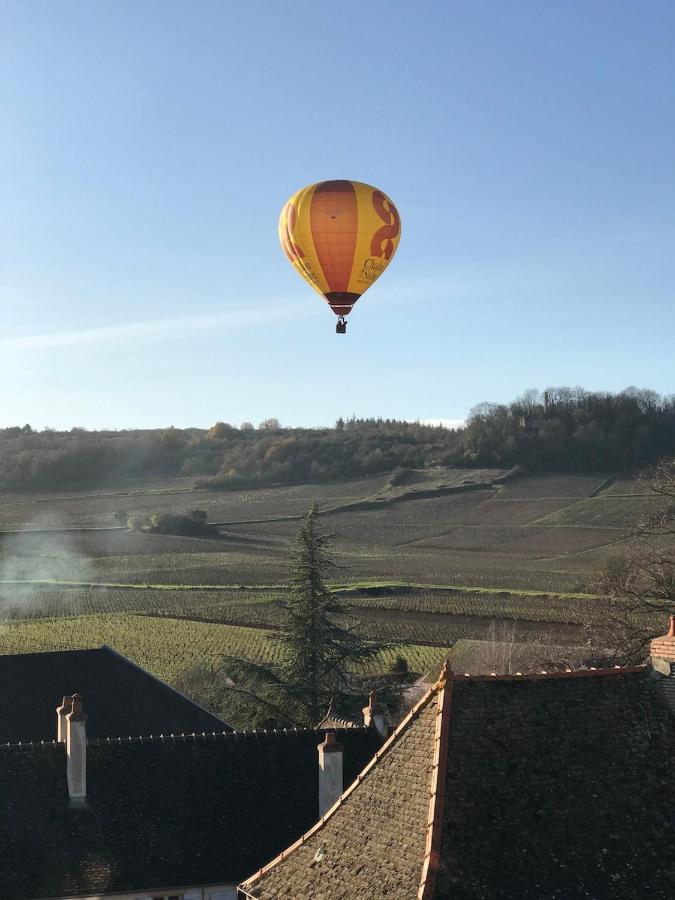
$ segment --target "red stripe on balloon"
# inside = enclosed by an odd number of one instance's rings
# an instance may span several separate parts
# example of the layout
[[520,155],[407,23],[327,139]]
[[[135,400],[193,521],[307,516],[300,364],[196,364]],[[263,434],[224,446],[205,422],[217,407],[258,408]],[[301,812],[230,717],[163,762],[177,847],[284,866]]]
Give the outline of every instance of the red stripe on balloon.
[[353,306],[361,295],[353,292],[326,292],[325,296],[331,308],[336,315],[340,315],[347,316],[351,311]]

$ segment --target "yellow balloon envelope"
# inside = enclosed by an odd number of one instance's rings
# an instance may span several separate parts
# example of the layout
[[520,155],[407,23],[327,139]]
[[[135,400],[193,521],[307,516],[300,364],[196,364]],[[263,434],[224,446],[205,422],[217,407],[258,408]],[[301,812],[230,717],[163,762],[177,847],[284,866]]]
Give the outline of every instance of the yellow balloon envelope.
[[337,331],[344,333],[346,326],[344,320],[358,299],[384,272],[396,252],[401,234],[400,216],[393,202],[378,188],[355,181],[336,180],[316,183],[297,191],[284,206],[279,220],[279,236],[284,251],[295,269],[315,290],[325,298],[339,319]]

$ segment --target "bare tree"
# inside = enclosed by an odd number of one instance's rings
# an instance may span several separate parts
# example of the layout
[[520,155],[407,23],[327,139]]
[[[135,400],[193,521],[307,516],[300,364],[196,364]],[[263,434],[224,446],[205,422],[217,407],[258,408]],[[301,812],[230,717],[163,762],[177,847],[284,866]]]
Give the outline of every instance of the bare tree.
[[272,417],[264,420],[259,423],[258,429],[262,431],[276,431],[280,429],[280,421],[276,418]]
[[662,631],[667,615],[675,613],[675,457],[661,460],[642,475],[640,482],[647,495],[662,501],[636,525],[631,535],[627,551],[621,556],[613,559],[598,573],[596,588],[598,592],[612,601],[612,617],[605,617],[608,621],[593,626],[593,642],[614,648],[617,662],[634,662],[646,655],[646,646],[650,639]]
[[640,480],[647,495],[662,499],[656,509],[643,517],[632,532],[628,551],[621,557],[613,560],[599,573],[598,588],[605,596],[624,600],[629,608],[639,611],[658,611],[672,614],[675,610],[675,457],[662,460],[645,472]]

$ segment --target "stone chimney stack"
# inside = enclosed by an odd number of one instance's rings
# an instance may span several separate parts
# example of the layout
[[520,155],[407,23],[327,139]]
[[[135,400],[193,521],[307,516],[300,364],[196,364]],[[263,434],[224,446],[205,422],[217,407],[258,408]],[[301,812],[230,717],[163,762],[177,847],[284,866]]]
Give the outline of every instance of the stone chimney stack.
[[368,706],[363,708],[363,713],[364,723],[366,727],[374,727],[382,738],[387,738],[387,730],[384,715],[384,711],[377,701],[377,691],[372,691],[369,695],[369,701]]
[[675,661],[675,615],[671,615],[667,634],[652,640],[650,647],[650,653],[653,667],[657,671],[667,675],[671,674],[671,668]]
[[327,732],[323,743],[318,746],[319,764],[319,818],[323,817],[328,810],[334,805],[343,792],[343,747],[337,743],[335,732]]
[[66,738],[66,716],[72,709],[72,697],[64,695],[61,706],[57,707],[57,736],[56,738],[57,742],[65,742]]
[[80,694],[74,694],[71,699],[71,709],[65,716],[66,727],[65,732],[67,767],[67,778],[70,808],[74,808],[86,806],[86,764],[87,744],[86,727],[87,715],[83,712],[82,701]]

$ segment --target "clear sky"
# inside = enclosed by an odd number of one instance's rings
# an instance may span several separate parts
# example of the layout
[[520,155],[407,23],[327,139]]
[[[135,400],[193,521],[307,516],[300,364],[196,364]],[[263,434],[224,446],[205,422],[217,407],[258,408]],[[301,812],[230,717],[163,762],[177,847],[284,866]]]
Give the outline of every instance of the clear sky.
[[[675,392],[675,2],[606,0],[427,0],[339,0],[114,0],[0,0],[0,424],[66,427],[186,426],[277,417],[285,424],[331,424],[339,415],[458,419],[480,400],[508,401],[527,387],[567,384],[614,391],[631,384]],[[346,177],[378,185],[396,201],[404,224],[400,248],[388,271],[355,308],[346,337],[335,335],[333,313],[294,272],[277,243],[277,220],[282,205],[295,190],[313,181]]]

